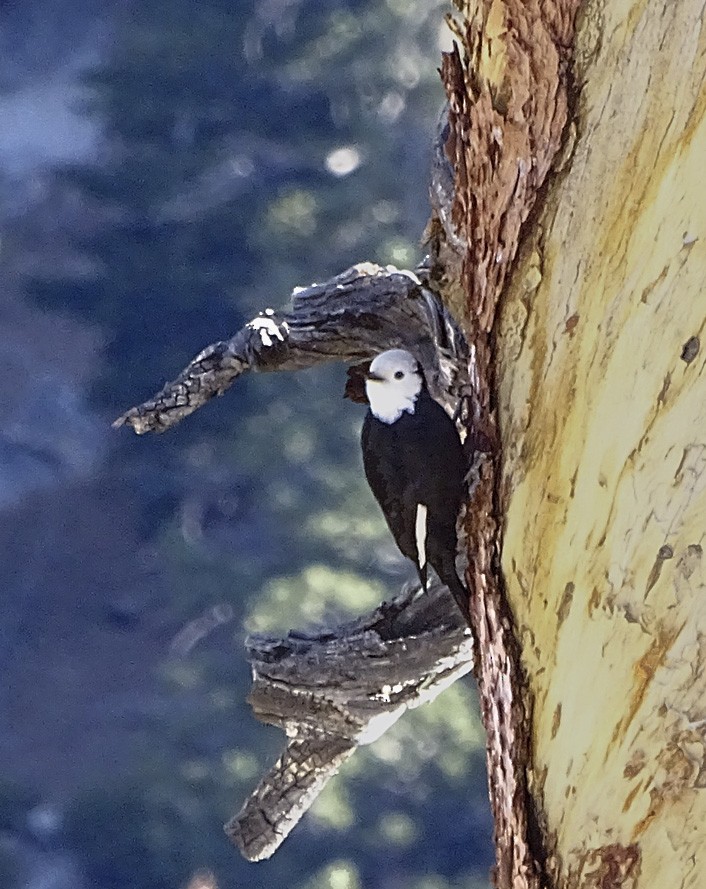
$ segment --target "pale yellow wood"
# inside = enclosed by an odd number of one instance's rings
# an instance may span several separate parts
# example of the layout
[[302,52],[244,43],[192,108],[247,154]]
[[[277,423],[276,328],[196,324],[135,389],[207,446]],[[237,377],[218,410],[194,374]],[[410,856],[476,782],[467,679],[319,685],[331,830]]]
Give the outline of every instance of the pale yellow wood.
[[[525,251],[503,309],[500,343],[501,418],[507,509],[502,563],[522,642],[524,661],[534,695],[534,780],[558,854],[553,866],[559,887],[600,885],[614,856],[629,887],[706,887],[706,572],[702,547],[706,546],[706,17],[704,0],[616,0],[589,6],[581,26],[583,87],[574,152],[551,192],[532,247]],[[695,335],[701,339],[701,350],[690,365],[680,358],[685,342]]]

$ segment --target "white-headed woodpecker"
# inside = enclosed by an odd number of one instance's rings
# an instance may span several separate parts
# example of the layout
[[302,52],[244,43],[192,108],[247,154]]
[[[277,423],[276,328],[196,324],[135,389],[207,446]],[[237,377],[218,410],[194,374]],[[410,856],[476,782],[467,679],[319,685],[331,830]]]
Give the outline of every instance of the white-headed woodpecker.
[[456,521],[465,493],[466,458],[453,421],[429,393],[419,363],[407,350],[395,349],[381,353],[370,364],[365,375],[365,388],[369,409],[364,421],[361,441],[366,478],[401,552],[415,563],[422,587],[426,589],[428,565],[433,567],[441,580],[449,589],[466,619],[469,615],[469,593],[457,574],[456,565],[457,536]]

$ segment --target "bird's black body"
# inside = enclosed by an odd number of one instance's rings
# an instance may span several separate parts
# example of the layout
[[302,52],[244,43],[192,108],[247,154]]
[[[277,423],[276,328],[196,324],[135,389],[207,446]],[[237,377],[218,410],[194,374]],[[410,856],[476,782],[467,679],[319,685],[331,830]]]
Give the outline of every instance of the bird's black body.
[[[466,459],[453,422],[422,384],[412,412],[405,411],[393,422],[384,422],[368,411],[362,429],[362,446],[365,474],[371,489],[382,509],[389,527],[401,552],[416,564],[422,586],[426,587],[427,563],[433,566],[443,583],[447,585],[465,616],[469,615],[469,596],[456,571],[455,559],[457,544],[456,521],[464,496],[464,480],[467,470]],[[419,504],[427,507],[424,547],[427,562],[420,565],[420,546],[417,522]]]

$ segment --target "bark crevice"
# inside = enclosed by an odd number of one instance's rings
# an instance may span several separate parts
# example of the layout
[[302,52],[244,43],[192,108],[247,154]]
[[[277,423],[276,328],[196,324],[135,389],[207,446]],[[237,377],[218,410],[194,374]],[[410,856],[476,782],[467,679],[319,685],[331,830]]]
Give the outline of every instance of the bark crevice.
[[[548,884],[541,833],[541,801],[532,795],[528,776],[531,763],[531,702],[500,567],[503,523],[501,505],[501,459],[497,413],[496,324],[503,289],[513,269],[529,215],[536,211],[550,172],[566,142],[571,85],[570,68],[577,0],[553,0],[541,4],[533,0],[482,0],[478,3],[457,3],[464,19],[454,27],[459,43],[444,57],[441,72],[448,100],[448,133],[444,149],[455,176],[452,204],[443,211],[453,222],[455,240],[465,241],[466,251],[454,257],[443,225],[432,225],[432,255],[441,262],[450,257],[463,291],[460,317],[475,358],[471,380],[476,419],[494,446],[481,463],[478,483],[471,494],[465,518],[469,564],[467,580],[474,593],[471,601],[472,625],[477,636],[476,673],[487,740],[489,790],[494,820],[497,864],[494,883],[501,889],[537,889]],[[431,272],[434,279],[444,280],[444,270]]]

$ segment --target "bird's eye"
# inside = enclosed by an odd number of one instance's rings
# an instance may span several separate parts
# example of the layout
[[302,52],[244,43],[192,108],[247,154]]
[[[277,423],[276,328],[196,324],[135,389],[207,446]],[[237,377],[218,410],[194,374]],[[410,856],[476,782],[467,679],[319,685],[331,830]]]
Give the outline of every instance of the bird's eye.
[[396,371],[394,375],[395,379],[402,379],[404,375],[404,372],[402,371]]

